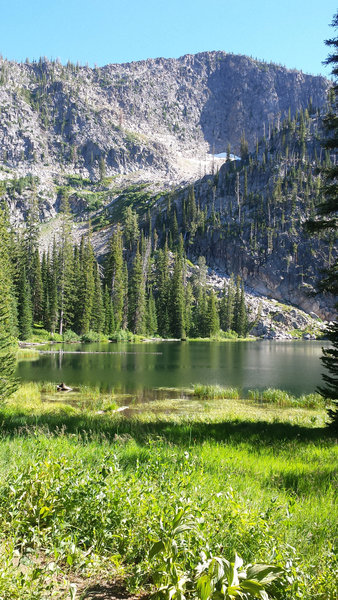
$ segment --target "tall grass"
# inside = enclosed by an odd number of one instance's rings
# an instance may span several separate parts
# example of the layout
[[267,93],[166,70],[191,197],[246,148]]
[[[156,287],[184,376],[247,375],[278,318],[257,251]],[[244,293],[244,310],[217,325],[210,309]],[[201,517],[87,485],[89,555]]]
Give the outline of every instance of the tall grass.
[[296,397],[281,389],[269,388],[262,391],[258,390],[249,390],[248,394],[248,398],[257,402],[269,403],[276,404],[287,407],[296,406],[308,408],[324,408],[326,405],[326,401],[320,394],[314,393],[306,395],[301,395],[300,397]]
[[[186,570],[189,559],[208,547],[212,553],[233,559],[236,551],[246,563],[260,562],[273,563],[284,568],[283,592],[274,594],[280,600],[309,599],[334,600],[336,591],[334,543],[337,521],[334,487],[336,479],[337,446],[326,430],[310,422],[310,415],[323,419],[323,409],[303,409],[304,422],[299,422],[300,409],[272,404],[268,408],[273,417],[269,422],[264,406],[249,401],[245,406],[236,399],[222,403],[202,395],[190,400],[192,411],[187,414],[167,413],[165,400],[161,413],[151,411],[151,402],[144,410],[131,414],[97,414],[97,409],[71,407],[75,412],[69,414],[55,410],[55,403],[41,402],[41,386],[31,383],[0,410],[2,433],[0,441],[0,534],[4,541],[0,561],[0,597],[19,599],[57,597],[69,597],[70,585],[82,578],[123,577],[130,589],[149,589],[153,567],[149,553],[155,541],[161,539],[175,516],[175,507],[182,506],[191,514],[199,515],[203,540],[193,533],[187,537],[188,554],[179,553],[175,559],[179,569]],[[82,388],[81,392],[97,401],[107,397],[98,390]],[[193,411],[195,403],[203,405],[203,413]]]
[[193,392],[196,397],[203,398],[207,398],[214,399],[218,398],[223,399],[240,399],[240,392],[238,388],[224,388],[217,385],[208,385],[196,384],[194,388]]

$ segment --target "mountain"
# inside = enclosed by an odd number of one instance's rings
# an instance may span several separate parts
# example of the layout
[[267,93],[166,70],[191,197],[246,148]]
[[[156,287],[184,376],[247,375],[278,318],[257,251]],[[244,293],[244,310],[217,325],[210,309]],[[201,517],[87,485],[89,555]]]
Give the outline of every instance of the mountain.
[[333,298],[328,295],[314,296],[319,273],[335,261],[336,250],[334,237],[317,236],[307,233],[305,225],[307,220],[315,215],[316,206],[321,199],[320,178],[320,168],[330,165],[330,156],[321,149],[320,140],[323,136],[322,121],[317,115],[306,111],[294,119],[288,119],[270,131],[270,139],[264,139],[257,143],[256,150],[241,161],[227,161],[214,176],[206,176],[195,184],[171,196],[169,204],[167,200],[160,202],[156,223],[160,238],[166,236],[172,238],[182,233],[188,258],[194,261],[200,256],[204,256],[208,265],[219,273],[240,275],[247,284],[257,292],[284,302],[293,304],[308,312],[313,312],[330,319],[333,313]]
[[[11,220],[16,226],[29,217],[43,222],[41,246],[47,247],[58,232],[58,212],[63,197],[67,196],[74,216],[73,237],[78,242],[90,217],[94,226],[93,241],[97,256],[104,256],[113,225],[122,220],[126,207],[130,206],[138,213],[146,231],[151,219],[161,245],[168,236],[174,249],[178,232],[183,233],[186,253],[193,262],[204,255],[208,265],[223,276],[238,274],[255,291],[330,318],[332,302],[329,297],[311,297],[319,271],[331,262],[334,251],[332,241],[309,238],[303,227],[306,219],[313,214],[320,197],[318,168],[331,158],[322,154],[320,145],[321,129],[320,114],[325,109],[329,84],[326,79],[224,52],[205,52],[176,59],[156,59],[92,69],[69,63],[65,66],[43,59],[30,65],[0,60],[0,199],[9,206]],[[243,160],[231,160],[240,154]]]
[[104,176],[122,175],[123,180],[131,176],[134,181],[160,181],[163,188],[195,179],[212,169],[214,160],[211,155],[225,152],[229,144],[234,155],[239,153],[241,137],[244,131],[250,150],[254,148],[255,141],[267,134],[273,123],[285,118],[290,110],[293,117],[297,110],[304,110],[310,103],[320,110],[325,104],[329,82],[321,76],[306,75],[298,71],[223,52],[206,52],[177,59],[160,58],[126,64],[113,64],[94,69],[69,63],[65,66],[43,59],[36,63],[21,64],[0,59],[0,177],[2,181],[31,174],[38,178],[37,191],[40,201],[42,218],[53,215],[57,197],[57,187],[65,174],[98,180]]

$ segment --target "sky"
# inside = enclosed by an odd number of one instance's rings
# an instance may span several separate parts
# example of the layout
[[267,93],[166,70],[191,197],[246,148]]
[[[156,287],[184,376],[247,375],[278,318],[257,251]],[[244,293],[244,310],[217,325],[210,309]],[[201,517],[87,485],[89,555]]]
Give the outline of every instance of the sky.
[[120,63],[159,57],[175,57],[210,50],[222,50],[236,54],[243,54],[301,70],[306,73],[330,75],[330,69],[322,64],[330,51],[323,41],[334,35],[334,30],[329,25],[337,8],[337,0],[239,0],[53,0],[0,0],[1,9],[0,30],[0,53],[9,60],[23,61],[27,58],[37,60],[41,56],[54,59],[59,58],[63,64],[70,60],[76,63],[102,66],[109,63]]

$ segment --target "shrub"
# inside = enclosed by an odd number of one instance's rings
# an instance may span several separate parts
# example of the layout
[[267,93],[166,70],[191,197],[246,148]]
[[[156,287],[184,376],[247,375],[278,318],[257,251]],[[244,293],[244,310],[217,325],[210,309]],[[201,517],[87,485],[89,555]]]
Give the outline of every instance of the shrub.
[[91,330],[90,331],[84,334],[82,334],[81,339],[82,342],[89,343],[99,342],[108,341],[106,337],[101,333],[95,332]]
[[66,331],[63,337],[63,341],[66,342],[73,342],[80,341],[80,336],[70,329]]

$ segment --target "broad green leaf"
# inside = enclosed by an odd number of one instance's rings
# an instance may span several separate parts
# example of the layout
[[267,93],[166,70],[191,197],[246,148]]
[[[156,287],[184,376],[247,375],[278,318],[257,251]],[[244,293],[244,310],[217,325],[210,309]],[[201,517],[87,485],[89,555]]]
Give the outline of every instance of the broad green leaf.
[[239,586],[229,586],[227,589],[227,595],[231,598],[239,598],[243,597],[243,595]]
[[149,553],[149,559],[151,559],[155,556],[161,552],[165,549],[165,546],[162,540],[160,540],[153,545]]
[[208,600],[211,596],[214,589],[212,585],[210,577],[206,574],[204,574],[198,579],[197,584],[197,590],[200,600]]
[[257,595],[263,588],[262,584],[256,581],[250,580],[244,580],[240,585],[241,589],[243,589],[243,590],[251,593]]
[[193,528],[193,526],[188,524],[184,524],[180,525],[172,531],[173,535],[177,535],[182,533],[186,531],[191,531]]
[[215,581],[220,581],[224,576],[224,572],[225,572],[224,568],[223,561],[222,559],[218,557],[214,557],[211,562],[209,568],[209,573],[217,580]]
[[284,570],[277,566],[262,564],[256,564],[254,565],[248,566],[246,570],[248,579],[253,580],[259,581],[264,584],[269,583],[280,577]]
[[235,555],[235,560],[234,567],[237,571],[239,569],[243,566],[243,559],[237,555],[237,552]]
[[178,554],[178,548],[177,544],[175,540],[172,540],[171,545],[172,553],[175,558]]
[[176,514],[174,517],[172,524],[172,529],[176,529],[174,528],[181,522],[182,518],[184,515],[184,509],[180,509]]

